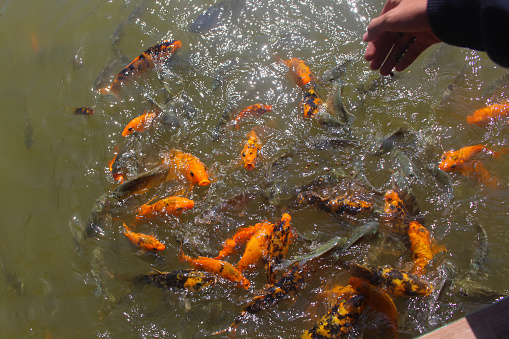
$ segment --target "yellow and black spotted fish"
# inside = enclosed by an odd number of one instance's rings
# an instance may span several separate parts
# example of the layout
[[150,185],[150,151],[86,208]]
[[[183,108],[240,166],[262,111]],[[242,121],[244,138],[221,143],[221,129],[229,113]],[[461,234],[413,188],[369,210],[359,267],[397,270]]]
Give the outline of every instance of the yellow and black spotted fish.
[[362,295],[354,293],[347,293],[342,300],[338,303],[324,316],[323,316],[313,328],[304,332],[301,338],[308,339],[336,338],[350,332],[354,324],[358,321],[366,303],[366,298]]
[[362,265],[351,262],[344,262],[342,266],[347,268],[353,276],[367,280],[372,285],[380,287],[397,296],[411,297],[414,296],[428,296],[433,290],[431,285],[414,274],[404,272],[391,268],[377,267],[366,264]]
[[311,191],[307,192],[300,193],[298,199],[298,203],[305,203],[314,204],[321,209],[329,213],[339,214],[343,213],[352,214],[358,214],[365,211],[371,211],[373,204],[370,202],[365,201],[353,197],[343,196],[338,197],[333,199],[327,198],[322,197],[315,193]]
[[191,292],[197,291],[215,283],[216,280],[213,274],[206,272],[192,269],[172,271],[173,272],[163,272],[153,269],[154,272],[137,276],[134,280],[135,285],[143,285],[143,284],[155,286],[162,289],[170,289],[174,288],[179,289],[186,289]]
[[260,294],[253,298],[235,319],[233,324],[231,326],[224,330],[213,333],[214,335],[226,332],[235,332],[241,321],[249,314],[255,314],[259,312],[273,307],[282,300],[296,294],[301,285],[305,282],[306,275],[311,266],[308,262],[302,266],[296,265],[289,269],[285,273],[276,283],[268,285]]
[[286,255],[294,237],[294,230],[290,223],[291,217],[288,213],[284,213],[279,221],[274,225],[272,235],[268,245],[267,253],[268,259],[266,267],[268,276],[268,283],[272,284],[274,281],[275,272],[273,267],[281,262],[281,261]]
[[166,40],[161,43],[155,45],[147,49],[119,72],[111,85],[98,89],[97,92],[104,95],[110,93],[117,95],[124,84],[140,76],[145,71],[154,67],[157,62],[160,62],[172,56],[182,45],[181,41],[177,40]]
[[319,110],[323,105],[323,101],[316,92],[314,87],[312,87],[307,90],[304,90],[304,96],[300,104],[305,118],[314,118]]

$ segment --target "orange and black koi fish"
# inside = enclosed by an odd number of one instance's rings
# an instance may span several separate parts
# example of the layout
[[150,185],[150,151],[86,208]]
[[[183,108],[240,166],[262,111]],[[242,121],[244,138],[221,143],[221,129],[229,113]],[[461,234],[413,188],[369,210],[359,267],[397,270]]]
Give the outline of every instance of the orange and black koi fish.
[[133,244],[137,246],[143,251],[157,252],[165,249],[165,245],[153,236],[148,235],[140,233],[132,232],[124,222],[123,224],[125,230],[124,234]]
[[73,114],[78,115],[90,115],[94,114],[95,111],[91,108],[87,107],[76,107],[74,108],[73,109]]
[[244,167],[249,171],[253,170],[255,167],[255,163],[257,159],[260,150],[262,146],[258,137],[254,130],[251,130],[248,134],[248,139],[245,144],[241,153],[241,157],[244,163]]
[[249,268],[253,266],[262,258],[266,258],[268,252],[268,248],[271,236],[274,228],[274,224],[269,223],[268,221],[264,221],[264,222],[257,224],[258,230],[248,241],[243,255],[236,266],[240,271],[244,271]]
[[135,219],[150,218],[158,216],[179,215],[185,211],[190,209],[194,207],[194,201],[190,199],[183,197],[171,196],[160,200],[153,204],[145,204],[137,209],[137,215]]
[[146,50],[136,58],[128,65],[119,72],[111,85],[97,90],[97,92],[103,95],[110,93],[112,93],[118,96],[118,94],[123,85],[140,76],[145,71],[154,67],[156,63],[160,62],[172,56],[182,45],[181,41],[177,40],[170,41],[169,39],[151,47]]
[[431,261],[436,253],[447,250],[443,246],[439,246],[433,238],[428,230],[416,221],[411,221],[409,224],[408,234],[410,239],[412,255],[414,262],[414,268],[413,273],[419,276],[425,273],[425,268],[430,260]]
[[309,67],[305,63],[305,62],[297,58],[291,58],[283,61],[285,65],[289,67],[290,74],[291,74],[296,84],[301,87],[308,86],[315,87],[316,85],[314,76]]
[[384,209],[384,213],[380,215],[380,219],[382,228],[386,228],[389,232],[393,232],[399,235],[406,235],[407,233],[409,223],[410,215],[398,193],[393,190],[388,190],[384,196],[385,204]]
[[304,117],[305,118],[314,118],[324,103],[323,101],[317,93],[314,87],[312,87],[304,91],[304,95],[302,100],[300,104]]
[[237,253],[237,247],[241,246],[247,243],[252,236],[259,230],[263,223],[258,223],[258,224],[246,227],[247,228],[239,228],[236,232],[232,238],[226,240],[223,244],[223,249],[219,252],[218,256],[214,258],[220,260],[224,258],[233,253]]
[[393,301],[385,291],[378,287],[373,285],[362,279],[352,276],[349,281],[350,286],[354,287],[357,292],[365,297],[366,297],[366,302],[371,308],[375,310],[389,322],[389,326],[391,330],[392,337],[397,338],[399,315],[399,313]]
[[248,116],[255,116],[253,115],[259,116],[267,112],[268,112],[272,111],[273,107],[269,105],[258,103],[259,104],[254,104],[247,107],[242,110],[241,111],[236,117],[233,122],[233,124],[237,130],[238,129],[240,128],[240,123],[243,119],[244,118]]
[[192,292],[205,288],[215,283],[215,275],[208,272],[200,271],[191,269],[168,272],[161,272],[152,268],[153,272],[140,275],[134,278],[133,281],[135,285],[151,285],[163,289],[170,289],[174,288],[181,289],[185,289]]
[[410,297],[415,296],[427,296],[431,293],[433,289],[431,285],[414,274],[404,272],[391,268],[376,267],[368,264],[362,265],[350,261],[342,263],[342,266],[346,267],[353,276],[366,280],[371,284],[383,288],[388,292],[398,296]]
[[279,221],[277,221],[272,230],[272,235],[268,244],[267,251],[268,260],[267,261],[266,267],[268,278],[268,283],[270,284],[274,282],[275,273],[274,268],[286,255],[296,233],[290,222],[291,222],[291,217],[288,213],[284,213]]
[[184,254],[181,248],[181,251],[179,257],[181,261],[186,261],[192,266],[196,269],[206,271],[217,275],[227,280],[237,283],[237,286],[247,289],[250,285],[250,281],[245,278],[239,270],[229,263],[224,261],[219,260],[206,257],[202,257],[192,258]]
[[353,197],[343,196],[338,197],[333,199],[329,198],[324,198],[320,196],[312,191],[300,193],[297,199],[297,203],[305,203],[314,204],[321,209],[329,213],[339,214],[344,213],[350,214],[352,215],[371,210],[373,205],[372,203],[358,199]]
[[255,314],[275,306],[282,300],[297,294],[299,288],[305,281],[307,272],[310,268],[309,263],[302,266],[295,265],[284,273],[285,274],[275,283],[266,286],[261,293],[249,301],[247,306],[241,311],[240,315],[235,318],[234,322],[231,326],[224,330],[213,333],[215,335],[227,332],[236,332],[237,327],[248,314]]
[[125,128],[122,133],[122,136],[126,137],[130,134],[134,132],[134,131],[143,132],[150,127],[151,124],[157,114],[156,112],[149,111],[145,111],[142,115],[135,118],[129,122]]
[[355,293],[347,293],[333,308],[329,310],[327,314],[321,318],[313,328],[305,331],[301,337],[303,339],[314,339],[337,338],[348,333],[352,330],[354,324],[359,320],[360,316],[364,309],[366,303],[366,299],[363,295]]
[[475,124],[479,126],[485,126],[496,119],[505,116],[509,115],[509,102],[499,104],[495,104],[476,110],[471,116],[467,116],[467,122],[470,124]]

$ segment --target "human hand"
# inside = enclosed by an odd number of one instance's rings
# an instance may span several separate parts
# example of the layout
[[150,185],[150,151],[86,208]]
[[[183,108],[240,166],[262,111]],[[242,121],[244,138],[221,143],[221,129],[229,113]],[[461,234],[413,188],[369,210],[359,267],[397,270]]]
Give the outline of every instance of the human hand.
[[427,0],[387,0],[387,1],[379,17],[372,19],[368,26],[367,31],[363,36],[363,40],[368,42],[365,54],[365,59],[370,62],[371,69],[375,70],[380,69],[381,75],[389,75],[394,67],[397,71],[401,71],[406,68],[427,48],[432,45],[441,41],[433,32],[429,23],[427,15]]

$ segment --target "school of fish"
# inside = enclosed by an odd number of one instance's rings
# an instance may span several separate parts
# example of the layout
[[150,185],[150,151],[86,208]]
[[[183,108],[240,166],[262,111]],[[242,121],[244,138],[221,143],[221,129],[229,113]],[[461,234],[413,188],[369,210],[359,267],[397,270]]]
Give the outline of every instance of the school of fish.
[[[327,281],[329,277],[318,274],[325,265],[345,274],[341,283],[336,285],[333,300],[329,300],[326,313],[315,314],[317,321],[302,333],[302,338],[337,338],[352,332],[362,334],[362,319],[380,318],[385,327],[379,331],[397,338],[399,331],[400,313],[406,312],[401,303],[394,304],[393,298],[429,298],[435,288],[429,279],[429,272],[436,270],[442,259],[439,255],[448,251],[411,209],[397,185],[382,192],[383,200],[376,200],[376,195],[365,196],[355,191],[321,190],[311,184],[295,194],[294,204],[285,207],[278,220],[258,220],[250,225],[242,225],[228,238],[216,244],[218,252],[216,257],[203,255],[202,250],[185,241],[181,242],[178,256],[182,269],[165,273],[154,268],[131,279],[135,286],[151,285],[163,289],[185,290],[189,293],[205,293],[221,283],[252,293],[257,283],[250,278],[259,274],[267,276],[266,284],[245,302],[237,317],[225,320],[228,325],[218,324],[213,336],[225,333],[232,336],[255,315],[278,307],[282,300],[299,298],[299,291],[313,281]],[[164,150],[145,163],[143,144],[145,133],[163,122],[163,113],[157,109],[148,109],[128,122],[119,133],[126,139],[123,148],[116,147],[115,155],[107,164],[116,186],[96,203],[90,218],[90,226],[85,233],[88,237],[101,235],[99,221],[116,206],[130,206],[130,222],[113,218],[112,226],[121,237],[123,246],[131,246],[140,257],[167,251],[167,238],[160,240],[156,234],[165,232],[156,228],[148,234],[136,230],[152,227],[152,220],[160,219],[169,224],[177,223],[180,217],[193,211],[202,202],[189,199],[196,188],[209,186],[214,180],[204,161],[212,165],[211,159],[202,159],[186,151],[185,145]],[[301,245],[304,241],[292,221],[293,209],[316,209],[315,213],[327,213],[336,218],[344,218],[358,227],[350,239],[334,238],[313,250]],[[299,105],[304,119],[315,119],[323,126],[330,126],[332,120],[325,120],[325,111],[333,112],[334,99],[322,100],[317,78],[305,61],[292,56],[285,60],[276,55],[276,62],[287,67],[287,73],[303,93]],[[119,100],[126,85],[146,74],[163,66],[184,44],[178,40],[166,40],[148,48],[116,74],[111,84],[96,90],[101,95],[113,94]],[[496,150],[482,144],[445,152],[436,167],[443,172],[456,172],[495,189],[501,180],[490,175],[480,157],[484,154],[498,158],[507,151],[504,147]],[[405,248],[398,268],[344,260],[345,251],[354,244],[361,246],[372,237],[396,238]],[[278,113],[270,103],[258,103],[246,107],[235,114],[225,113],[221,133],[227,133],[230,125],[239,130],[256,118]],[[255,173],[266,159],[261,156],[262,142],[257,129],[251,128],[240,151],[241,170]],[[479,109],[466,119],[468,123],[483,127],[508,115],[509,103],[502,103]],[[76,115],[93,115],[94,109],[84,107],[73,109]],[[164,197],[153,191],[166,185],[178,187],[165,191]],[[196,23],[190,31],[199,33],[206,25]],[[365,217],[372,221],[363,226],[357,221]],[[214,5],[209,12],[214,13],[224,5]],[[392,140],[383,153],[392,151]],[[288,253],[300,254],[288,259]],[[230,308],[235,310],[235,301]]]

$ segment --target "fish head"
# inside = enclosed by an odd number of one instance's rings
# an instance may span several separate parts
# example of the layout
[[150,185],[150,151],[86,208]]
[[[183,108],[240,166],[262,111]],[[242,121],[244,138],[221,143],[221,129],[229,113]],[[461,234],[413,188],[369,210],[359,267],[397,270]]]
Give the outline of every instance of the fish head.
[[273,106],[265,104],[262,104],[261,106],[264,112],[268,112],[272,111],[273,107]]
[[463,160],[459,159],[459,155],[458,151],[448,151],[443,154],[441,158],[441,162],[438,167],[443,171],[448,172],[454,171],[461,165],[462,161]]
[[323,101],[312,88],[310,90],[305,92],[301,105],[303,112],[305,118],[312,118],[316,115],[320,108],[323,104]]
[[390,212],[393,209],[402,203],[402,202],[398,194],[393,190],[388,190],[384,196],[386,213]]
[[165,245],[159,241],[155,240],[157,241],[154,241],[152,245],[153,245],[151,249],[152,251],[157,252],[165,250]]
[[190,162],[186,172],[187,177],[190,182],[194,184],[198,184],[200,186],[205,186],[210,184],[210,181],[208,177],[207,170],[205,166],[201,161],[197,160]]
[[182,212],[186,210],[188,210],[194,207],[194,201],[190,199],[182,197],[177,197],[176,200],[176,207],[177,211]]
[[244,167],[249,171],[253,170],[255,168],[255,164],[258,154],[259,148],[255,142],[252,142],[248,141],[245,146],[241,154],[242,159],[244,163]]

